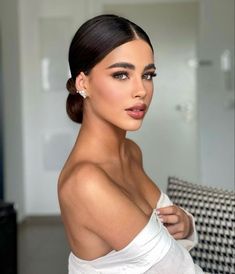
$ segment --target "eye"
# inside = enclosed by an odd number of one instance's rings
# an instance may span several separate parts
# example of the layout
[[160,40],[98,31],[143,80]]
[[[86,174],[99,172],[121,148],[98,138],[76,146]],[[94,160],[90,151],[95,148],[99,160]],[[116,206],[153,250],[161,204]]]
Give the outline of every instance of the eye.
[[155,72],[148,72],[143,75],[143,79],[148,80],[152,80],[154,76],[155,78],[156,74]]
[[112,74],[112,77],[119,80],[125,80],[129,78],[128,73],[125,71],[119,71],[121,72],[116,72]]

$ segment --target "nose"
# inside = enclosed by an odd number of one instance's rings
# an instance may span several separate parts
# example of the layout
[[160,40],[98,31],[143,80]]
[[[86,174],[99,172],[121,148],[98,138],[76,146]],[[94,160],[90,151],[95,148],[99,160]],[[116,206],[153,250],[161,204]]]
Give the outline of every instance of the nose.
[[147,90],[145,86],[142,78],[136,78],[134,83],[133,90],[133,97],[137,97],[144,98],[146,96],[147,92]]

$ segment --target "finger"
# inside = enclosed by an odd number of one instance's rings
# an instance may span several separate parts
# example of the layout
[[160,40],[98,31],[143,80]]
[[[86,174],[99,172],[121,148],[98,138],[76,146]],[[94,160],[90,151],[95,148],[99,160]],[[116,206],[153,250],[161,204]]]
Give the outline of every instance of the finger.
[[178,230],[177,225],[165,225],[165,226],[170,234],[172,235],[180,233],[182,231],[179,231],[179,228]]
[[175,237],[175,236],[179,237],[183,238],[182,237],[184,233],[180,226],[178,225],[165,225],[169,233]]
[[176,239],[179,239],[186,238],[188,232],[186,231],[182,225],[183,224],[178,224],[174,225],[164,224],[164,225],[172,236]]
[[172,206],[170,206],[159,208],[157,210],[157,214],[162,215],[169,215],[176,214],[177,212],[177,206],[176,208],[173,204]]
[[178,215],[158,215],[158,217],[162,223],[171,224],[175,224],[179,223],[180,219]]
[[177,232],[179,233],[171,234],[174,238],[175,239],[177,240],[185,238],[184,237],[184,236],[183,232]]

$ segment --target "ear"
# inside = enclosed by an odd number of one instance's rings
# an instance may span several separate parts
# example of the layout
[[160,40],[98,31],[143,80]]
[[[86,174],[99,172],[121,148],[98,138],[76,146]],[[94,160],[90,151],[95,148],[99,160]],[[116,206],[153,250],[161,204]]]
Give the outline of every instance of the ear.
[[79,90],[83,90],[87,91],[88,83],[88,77],[83,73],[85,72],[81,72],[76,78],[75,85],[76,89]]

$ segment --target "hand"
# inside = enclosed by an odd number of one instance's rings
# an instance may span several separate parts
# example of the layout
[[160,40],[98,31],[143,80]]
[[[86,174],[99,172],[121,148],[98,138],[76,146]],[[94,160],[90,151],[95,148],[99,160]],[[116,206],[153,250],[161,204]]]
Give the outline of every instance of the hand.
[[179,207],[175,205],[171,205],[173,206],[169,206],[157,209],[157,213],[159,218],[166,227],[170,234],[176,239],[182,239],[186,238],[191,235],[192,231],[192,223],[191,219],[189,215],[187,215],[185,211]]

